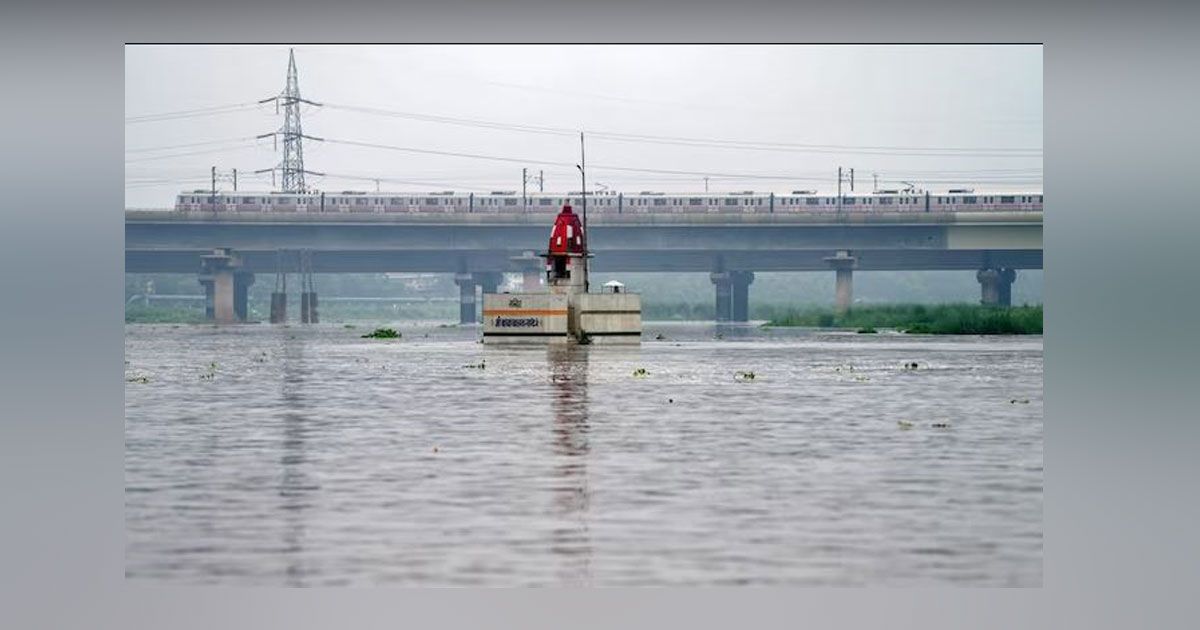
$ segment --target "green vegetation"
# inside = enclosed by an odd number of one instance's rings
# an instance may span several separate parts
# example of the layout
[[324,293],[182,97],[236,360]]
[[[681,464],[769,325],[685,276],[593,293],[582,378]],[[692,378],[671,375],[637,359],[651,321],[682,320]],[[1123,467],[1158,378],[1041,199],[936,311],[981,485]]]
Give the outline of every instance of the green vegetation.
[[202,323],[206,322],[203,308],[148,306],[137,304],[127,304],[125,310],[125,323]]
[[378,328],[370,333],[362,335],[362,338],[389,339],[396,339],[401,337],[400,333],[394,329],[388,328]]
[[923,305],[906,304],[856,307],[843,314],[838,314],[827,308],[814,308],[790,312],[772,319],[769,326],[798,326],[828,328],[854,328],[862,331],[878,328],[892,328],[915,334],[1043,334],[1043,306],[1001,307],[963,304]]

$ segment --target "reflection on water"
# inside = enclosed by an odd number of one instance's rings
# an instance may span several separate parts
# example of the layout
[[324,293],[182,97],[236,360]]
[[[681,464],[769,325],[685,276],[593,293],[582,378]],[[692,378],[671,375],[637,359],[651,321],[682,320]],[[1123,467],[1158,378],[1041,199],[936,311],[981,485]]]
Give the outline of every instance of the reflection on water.
[[[1042,549],[1042,338],[923,338],[768,330],[742,325],[648,325],[642,347],[482,347],[473,328],[402,328],[402,341],[365,340],[338,325],[207,327],[135,325],[126,327],[127,377],[148,377],[126,383],[126,576],[151,582],[297,586],[357,584],[444,585],[875,584],[1040,585]],[[733,376],[742,370],[758,374],[751,383]]]
[[589,495],[587,484],[588,426],[588,399],[587,394],[588,346],[563,346],[548,348],[547,355],[551,381],[555,390],[552,405],[554,416],[554,453],[557,457],[556,472],[558,481],[554,489],[554,501],[557,513],[564,525],[555,529],[551,548],[553,552],[563,558],[563,570],[559,573],[563,584],[585,585],[589,583],[591,550],[587,522]]
[[282,375],[280,380],[282,433],[280,464],[281,472],[278,488],[281,516],[283,522],[282,553],[286,561],[286,584],[290,586],[305,586],[304,548],[305,512],[310,506],[309,494],[320,489],[305,472],[306,456],[306,435],[309,431],[305,402],[302,393],[305,376],[304,345],[293,338],[285,336],[282,342],[282,351],[279,357]]

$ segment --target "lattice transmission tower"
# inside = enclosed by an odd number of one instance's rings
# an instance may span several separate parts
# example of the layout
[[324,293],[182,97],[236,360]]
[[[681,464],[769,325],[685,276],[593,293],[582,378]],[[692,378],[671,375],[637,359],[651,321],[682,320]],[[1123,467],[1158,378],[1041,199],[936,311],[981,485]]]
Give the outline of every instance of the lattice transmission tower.
[[323,175],[323,173],[308,171],[304,168],[303,152],[303,139],[321,141],[321,138],[305,135],[302,130],[300,107],[301,103],[317,106],[321,104],[300,97],[298,77],[293,49],[289,49],[289,62],[285,89],[281,94],[258,101],[261,103],[276,102],[276,114],[282,105],[284,116],[284,124],[279,130],[256,136],[259,138],[272,137],[276,138],[276,151],[281,138],[283,146],[283,156],[281,162],[275,167],[256,171],[256,173],[271,172],[274,181],[274,171],[280,172],[280,189],[284,192],[307,192],[304,174]]

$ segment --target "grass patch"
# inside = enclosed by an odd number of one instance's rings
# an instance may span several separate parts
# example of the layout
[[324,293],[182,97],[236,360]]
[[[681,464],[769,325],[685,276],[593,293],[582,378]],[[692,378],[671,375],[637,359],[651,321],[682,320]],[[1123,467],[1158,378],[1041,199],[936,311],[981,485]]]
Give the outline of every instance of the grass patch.
[[203,308],[198,309],[185,307],[173,308],[157,306],[146,306],[138,304],[128,304],[125,308],[125,323],[186,323],[193,324],[207,322]]
[[360,336],[363,338],[388,339],[393,339],[400,338],[401,334],[396,330],[389,328],[378,328],[370,333]]
[[1001,334],[1043,334],[1043,306],[1002,307],[964,304],[922,305],[902,305],[858,306],[840,314],[825,307],[791,311],[777,316],[770,321],[770,326],[796,326],[826,328],[850,328],[862,333],[874,332],[878,328],[891,328],[914,334],[971,334],[978,335]]

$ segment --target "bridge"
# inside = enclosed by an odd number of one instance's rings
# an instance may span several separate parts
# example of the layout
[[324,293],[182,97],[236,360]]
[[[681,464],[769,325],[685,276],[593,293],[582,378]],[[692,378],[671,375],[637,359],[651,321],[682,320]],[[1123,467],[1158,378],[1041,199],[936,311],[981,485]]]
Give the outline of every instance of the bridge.
[[[902,212],[701,214],[689,213],[597,214],[589,217],[589,244],[595,257],[591,268],[603,272],[685,271],[711,273],[718,321],[746,321],[748,314],[748,295],[755,271],[834,271],[838,309],[850,306],[854,270],[977,270],[982,303],[1009,304],[1017,269],[1042,269],[1042,211],[934,212]],[[494,291],[504,272],[522,273],[527,283],[536,283],[541,274],[541,261],[535,254],[545,248],[549,227],[547,214],[505,213],[354,214],[349,213],[228,213],[127,210],[125,214],[126,272],[199,273],[215,317],[226,322],[246,317],[246,290],[256,273],[299,272],[302,264],[313,273],[388,272],[452,272],[460,289],[461,321],[476,322],[476,290]]]

